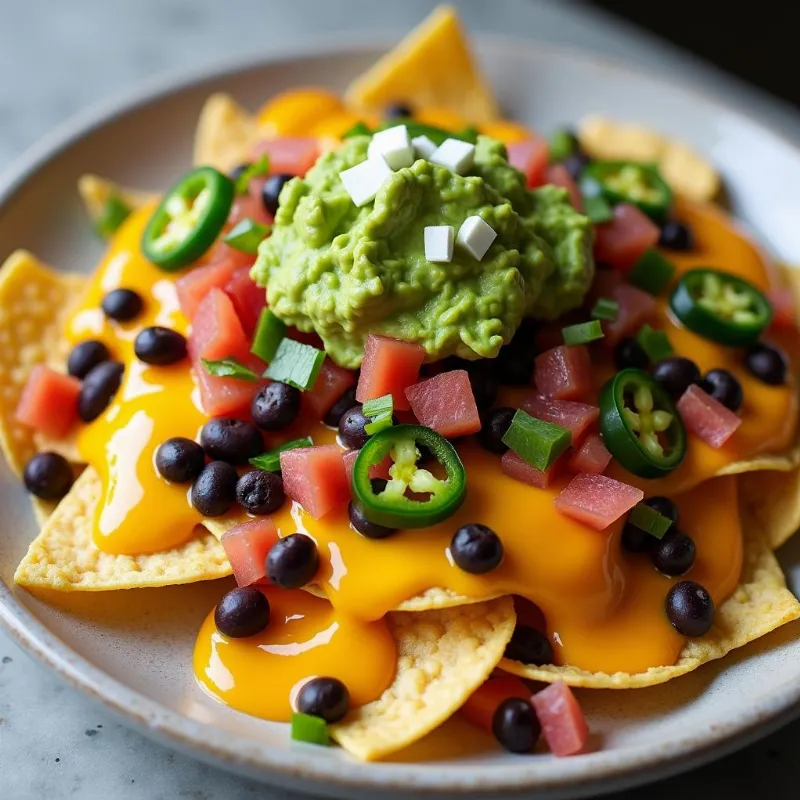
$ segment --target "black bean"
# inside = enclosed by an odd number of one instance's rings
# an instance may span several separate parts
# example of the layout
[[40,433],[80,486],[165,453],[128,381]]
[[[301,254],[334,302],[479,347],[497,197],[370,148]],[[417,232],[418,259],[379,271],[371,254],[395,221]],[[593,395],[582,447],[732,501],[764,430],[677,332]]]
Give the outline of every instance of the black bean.
[[614,363],[618,370],[630,368],[643,370],[648,368],[649,364],[649,359],[645,352],[637,340],[631,337],[628,337],[621,340],[615,347],[613,353],[613,357]]
[[708,372],[699,383],[700,388],[735,413],[739,411],[743,403],[743,391],[740,383],[737,378],[728,371],[723,369],[715,369]]
[[330,427],[338,428],[342,415],[357,404],[356,395],[356,388],[350,386],[334,404],[324,417],[323,422]]
[[314,577],[319,566],[319,557],[317,547],[313,539],[304,534],[296,533],[281,539],[270,549],[266,561],[266,571],[268,579],[277,586],[287,589],[298,589],[308,584]]
[[488,451],[501,455],[505,453],[509,448],[502,440],[510,426],[516,410],[509,407],[502,407],[493,410],[484,415],[481,429],[477,436],[480,444]]
[[271,431],[283,429],[293,423],[299,414],[301,402],[301,392],[297,388],[281,382],[275,381],[262,388],[255,396],[251,404],[251,415],[256,425],[262,429]]
[[493,716],[492,725],[493,734],[499,743],[507,750],[513,753],[529,753],[533,748],[541,733],[541,726],[530,701],[520,698],[508,698],[500,703]]
[[518,623],[506,648],[504,657],[525,663],[539,666],[554,663],[554,653],[552,645],[546,635],[532,627]]
[[658,570],[666,575],[673,576],[683,575],[693,566],[696,556],[696,547],[693,539],[680,530],[672,529],[665,534],[655,545],[651,550],[651,558],[654,565]]
[[685,223],[675,220],[668,220],[662,227],[658,244],[662,247],[677,251],[691,251],[694,247],[694,238],[691,228]]
[[192,486],[190,495],[192,504],[204,517],[217,517],[226,514],[235,502],[238,477],[235,468],[225,461],[212,461],[204,467]]
[[97,340],[88,340],[80,343],[74,347],[69,356],[67,366],[67,370],[70,376],[82,379],[97,365],[110,359],[110,353],[105,344]]
[[715,608],[713,600],[707,590],[702,586],[692,581],[680,581],[671,587],[666,597],[665,609],[668,620],[679,633],[688,637],[699,637],[705,635],[710,629],[714,620]]
[[232,638],[245,638],[258,634],[268,626],[270,619],[270,606],[267,597],[255,587],[236,587],[224,595],[215,610],[215,624],[220,633]]
[[61,455],[51,452],[42,452],[32,457],[25,466],[23,473],[23,481],[29,492],[44,500],[52,501],[59,500],[67,494],[72,486],[74,480],[73,469],[67,460]]
[[176,483],[183,483],[195,480],[202,470],[205,464],[205,453],[202,447],[193,440],[182,437],[173,437],[161,444],[156,452],[155,461],[158,472],[168,481]]
[[107,407],[120,386],[124,372],[124,365],[116,361],[105,361],[92,368],[85,377],[78,397],[78,415],[83,422],[90,422],[97,418]]
[[267,212],[273,216],[277,213],[279,206],[279,197],[284,185],[295,176],[287,174],[275,174],[269,176],[264,184],[262,191],[262,201]]
[[205,423],[201,430],[200,437],[200,443],[210,458],[225,461],[231,464],[245,464],[250,459],[262,453],[264,449],[264,445],[262,435],[256,426],[251,423],[241,420],[229,418],[215,418]]
[[120,288],[111,291],[103,297],[101,306],[104,314],[109,318],[120,322],[132,320],[140,314],[143,308],[143,301],[140,295],[131,289]]
[[472,523],[465,525],[458,529],[451,540],[450,550],[454,563],[467,573],[482,574],[493,570],[501,563],[503,556],[503,545],[497,534],[485,525]]
[[788,367],[786,356],[778,349],[765,343],[757,343],[749,348],[745,356],[745,364],[747,368],[756,378],[769,385],[781,385],[786,382]]
[[677,356],[672,356],[659,361],[654,367],[652,373],[653,378],[658,382],[673,399],[679,399],[689,387],[700,380],[701,374],[696,364],[688,358]]
[[342,681],[335,678],[323,677],[317,677],[303,684],[297,696],[297,711],[324,719],[329,723],[339,722],[348,713],[350,700],[349,691]]
[[262,470],[253,470],[240,477],[237,483],[236,492],[238,502],[247,512],[253,515],[266,515],[271,514],[278,510],[285,502],[285,495],[282,478],[279,474]]
[[396,102],[387,106],[384,112],[384,117],[386,120],[401,119],[409,119],[413,117],[413,109],[408,103]]
[[169,328],[158,326],[152,326],[143,329],[136,337],[134,344],[134,351],[137,358],[142,362],[153,365],[164,366],[172,364],[187,357],[187,342],[183,335]]
[[351,449],[359,449],[365,444],[369,437],[364,427],[371,421],[363,414],[361,405],[356,405],[343,414],[339,423],[339,435],[342,442],[345,446]]
[[396,532],[396,529],[387,527],[373,523],[368,520],[359,506],[351,502],[348,508],[350,523],[355,530],[362,535],[368,538],[375,539],[381,539],[389,537]]

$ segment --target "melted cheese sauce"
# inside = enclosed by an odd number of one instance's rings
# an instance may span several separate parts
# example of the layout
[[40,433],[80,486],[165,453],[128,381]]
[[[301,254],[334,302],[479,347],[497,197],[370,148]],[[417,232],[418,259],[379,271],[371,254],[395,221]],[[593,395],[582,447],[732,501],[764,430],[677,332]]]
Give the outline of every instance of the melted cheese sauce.
[[[430,529],[402,532],[386,540],[368,540],[352,530],[344,508],[318,521],[290,501],[273,517],[281,537],[300,530],[317,540],[322,560],[318,580],[331,602],[269,588],[273,622],[263,634],[246,640],[229,640],[216,631],[211,613],[199,632],[194,659],[195,674],[206,691],[235,708],[269,719],[287,720],[298,682],[316,675],[337,676],[347,683],[355,705],[374,700],[393,679],[396,649],[382,618],[405,600],[437,587],[476,599],[516,593],[543,609],[558,661],[591,670],[636,672],[674,662],[685,640],[666,622],[662,603],[672,580],[657,573],[646,556],[623,553],[620,546],[621,522],[599,533],[557,514],[552,502],[567,479],[546,490],[534,489],[501,473],[499,459],[470,441],[457,444],[468,475],[467,501],[454,517]],[[126,367],[122,387],[103,414],[80,430],[79,447],[83,459],[99,471],[104,491],[96,514],[94,540],[99,549],[112,553],[144,553],[169,549],[188,539],[201,518],[189,503],[187,487],[167,484],[154,468],[154,452],[165,439],[178,435],[196,439],[205,419],[188,361],[164,367],[142,365],[133,354],[133,341],[140,328],[157,323],[186,334],[190,326],[178,307],[174,273],[159,271],[141,255],[139,241],[153,206],[135,212],[117,233],[66,333],[72,343],[99,338]],[[736,588],[743,555],[734,477],[708,480],[726,464],[785,447],[795,436],[798,397],[791,387],[766,387],[742,369],[736,354],[683,330],[662,307],[663,325],[677,353],[689,354],[703,370],[726,367],[738,377],[744,390],[743,424],[728,444],[716,451],[692,436],[684,465],[662,481],[643,481],[614,466],[609,474],[640,486],[649,494],[679,495],[680,527],[696,539],[698,558],[688,577],[707,586],[718,605]],[[667,253],[680,270],[709,264],[734,272],[766,289],[769,275],[762,255],[720,210],[680,201],[676,215],[692,226],[698,247],[689,254]],[[468,575],[453,565],[447,548],[457,526],[478,521],[493,528],[504,542],[505,560],[489,575]],[[107,320],[99,309],[103,295],[118,286],[137,290],[145,300],[144,314],[128,324]],[[261,113],[275,134],[297,134],[285,120],[314,104],[314,93],[288,101],[287,110]],[[300,421],[281,440],[309,434],[317,445],[334,441],[334,433],[316,421]],[[338,135],[348,115],[327,96],[331,136]],[[506,124],[490,132],[510,141],[524,134],[520,126]],[[459,127],[430,113],[425,122]],[[612,370],[608,365],[598,369],[598,383]]]

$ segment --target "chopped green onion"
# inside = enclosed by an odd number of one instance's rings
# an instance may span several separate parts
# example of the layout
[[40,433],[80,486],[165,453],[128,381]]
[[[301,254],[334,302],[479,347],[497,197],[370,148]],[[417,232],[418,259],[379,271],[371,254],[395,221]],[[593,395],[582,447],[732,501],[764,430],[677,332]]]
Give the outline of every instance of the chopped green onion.
[[549,138],[549,160],[551,164],[562,162],[574,154],[578,148],[578,143],[574,135],[569,130],[561,128],[554,131]]
[[659,539],[661,539],[670,528],[672,524],[672,520],[666,517],[645,503],[638,503],[632,510],[629,517],[628,522],[634,526]]
[[130,214],[132,209],[119,195],[112,193],[108,197],[103,205],[99,215],[95,222],[95,229],[98,234],[104,238],[109,238],[115,233]]
[[616,321],[619,313],[619,305],[618,301],[605,297],[601,297],[596,302],[591,312],[592,319],[597,319],[611,321]]
[[662,330],[655,330],[649,325],[645,324],[640,329],[636,336],[638,342],[652,363],[656,363],[672,355],[674,351],[666,333]]
[[583,196],[583,202],[584,214],[595,224],[599,224],[611,221],[613,218],[613,212],[608,202],[601,196]]
[[259,223],[250,218],[242,219],[225,237],[223,241],[231,247],[242,252],[253,255],[257,253],[259,244],[266,238],[270,231],[270,226]]
[[234,358],[228,358],[219,360],[210,360],[202,359],[204,369],[211,375],[217,377],[230,377],[251,382],[255,382],[259,380],[259,376]]
[[562,329],[563,340],[566,345],[582,345],[603,338],[604,334],[601,324],[597,319],[591,321],[567,326]]
[[325,358],[325,352],[311,346],[289,339],[282,339],[268,368],[264,373],[265,377],[293,386],[303,392],[313,388]]
[[363,415],[372,421],[365,425],[365,432],[369,435],[373,435],[386,428],[390,427],[393,423],[393,398],[391,394],[387,395],[367,401],[363,404],[362,411]]
[[635,262],[628,274],[628,280],[637,287],[653,295],[658,295],[670,284],[676,270],[675,266],[656,250],[651,248],[645,251],[643,255]]
[[291,728],[291,740],[302,742],[309,744],[327,746],[329,742],[328,724],[323,718],[297,712],[292,713]]
[[359,121],[352,126],[349,130],[342,134],[340,138],[345,139],[363,135],[372,135],[373,131],[363,121]]
[[286,332],[286,324],[282,321],[268,308],[263,308],[260,314],[254,335],[251,352],[267,363],[271,362]]
[[300,448],[309,447],[313,446],[313,440],[309,436],[287,442],[273,449],[248,460],[250,464],[264,471],[274,472],[280,470],[280,454],[285,451]]
[[538,470],[546,471],[561,454],[571,445],[572,437],[569,430],[559,425],[546,422],[532,417],[521,410],[517,410],[506,433],[501,440],[524,461]]
[[246,167],[236,179],[235,188],[236,194],[241,195],[247,194],[250,180],[257,177],[266,176],[269,171],[269,159],[267,154],[264,154],[255,162]]

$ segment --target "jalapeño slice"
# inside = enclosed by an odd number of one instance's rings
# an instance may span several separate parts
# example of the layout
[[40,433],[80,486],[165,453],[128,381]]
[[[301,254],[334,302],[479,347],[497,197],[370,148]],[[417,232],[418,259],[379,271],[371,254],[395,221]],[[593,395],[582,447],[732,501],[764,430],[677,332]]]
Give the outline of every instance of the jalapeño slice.
[[672,203],[672,191],[654,165],[625,161],[594,161],[585,168],[581,175],[582,183],[594,182],[605,199],[611,204],[626,203],[636,206],[655,221],[663,221],[667,216]]
[[732,347],[747,346],[755,343],[771,322],[773,314],[771,303],[761,291],[748,281],[723,271],[709,268],[700,268],[687,271],[678,282],[670,298],[671,309],[680,322],[693,332],[715,342]]
[[626,470],[644,478],[658,478],[674,470],[683,460],[686,450],[685,429],[672,400],[662,387],[643,371],[635,369],[624,369],[605,384],[600,393],[600,429],[605,446]]
[[[424,426],[403,424],[387,428],[372,436],[361,449],[353,467],[352,484],[354,499],[360,510],[370,522],[390,528],[402,529],[421,528],[434,525],[452,516],[462,506],[466,493],[466,471],[454,446],[438,433]],[[383,490],[375,493],[370,478],[370,468],[381,463],[389,455],[393,462],[389,471],[390,479]],[[420,454],[419,445],[427,448],[447,473],[443,480],[417,465]],[[416,494],[429,494],[428,499],[418,500],[406,496],[407,489]]]
[[226,222],[234,199],[235,186],[228,177],[211,167],[198,167],[187,174],[167,193],[149,221],[142,237],[142,250],[146,258],[161,269],[168,271],[178,270],[198,260],[214,243]]

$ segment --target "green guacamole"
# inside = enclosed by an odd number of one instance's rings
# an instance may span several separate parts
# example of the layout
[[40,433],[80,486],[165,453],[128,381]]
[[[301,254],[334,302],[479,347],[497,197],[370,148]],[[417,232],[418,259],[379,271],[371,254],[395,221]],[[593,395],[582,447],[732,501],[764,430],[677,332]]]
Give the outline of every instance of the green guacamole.
[[[323,155],[305,177],[292,179],[283,189],[272,235],[262,243],[252,276],[266,289],[269,306],[279,318],[303,331],[316,331],[334,361],[350,369],[360,365],[367,335],[372,332],[422,345],[431,361],[454,355],[471,359],[496,356],[501,345],[509,341],[525,315],[549,320],[580,304],[594,277],[591,222],[572,208],[565,190],[550,186],[527,191],[523,175],[508,164],[504,145],[487,137],[478,137],[473,174],[463,177],[421,159],[387,179],[373,202],[357,209],[344,188],[338,173],[365,160],[370,137],[352,137],[340,149]],[[424,257],[423,230],[428,225],[452,225],[457,231],[467,216],[480,215],[498,234],[481,262],[456,245],[451,263],[431,263]]]

